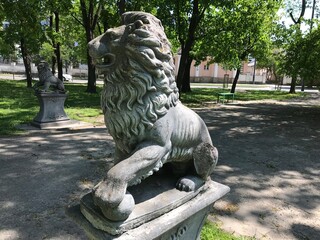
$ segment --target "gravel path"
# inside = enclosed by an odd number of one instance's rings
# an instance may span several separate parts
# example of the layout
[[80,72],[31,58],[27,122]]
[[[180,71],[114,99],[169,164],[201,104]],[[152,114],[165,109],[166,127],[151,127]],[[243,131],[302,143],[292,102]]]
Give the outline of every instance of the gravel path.
[[[307,103],[293,102],[253,102],[216,105],[210,108],[196,110],[205,120],[209,128],[212,138],[220,153],[220,160],[212,178],[231,187],[231,192],[218,202],[210,218],[219,222],[222,228],[240,235],[254,236],[260,239],[320,239],[320,121],[320,105],[318,95],[313,96]],[[81,196],[88,192],[102,177],[103,173],[112,160],[114,144],[104,127],[93,126],[80,129],[43,131],[33,130],[23,136],[0,138],[0,240],[31,239],[86,239],[82,230],[70,219],[65,214],[65,207],[78,202]]]

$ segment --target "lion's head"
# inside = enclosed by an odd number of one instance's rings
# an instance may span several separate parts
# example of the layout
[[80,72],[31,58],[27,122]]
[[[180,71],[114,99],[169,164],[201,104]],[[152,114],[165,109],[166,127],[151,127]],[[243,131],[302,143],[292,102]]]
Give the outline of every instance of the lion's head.
[[42,61],[38,64],[37,68],[39,75],[39,80],[41,81],[45,81],[47,77],[49,77],[53,75],[51,71],[48,63],[44,61]]
[[157,18],[150,14],[142,12],[128,12],[122,15],[123,25],[119,27],[110,29],[89,43],[89,51],[91,56],[95,59],[97,68],[100,72],[105,74],[105,85],[102,94],[102,107],[105,114],[105,118],[106,124],[111,134],[116,140],[127,141],[135,141],[134,139],[143,134],[145,130],[153,126],[154,122],[160,117],[166,114],[169,108],[176,105],[178,101],[178,90],[176,86],[174,74],[174,65],[171,50],[171,46],[164,32],[161,22]]

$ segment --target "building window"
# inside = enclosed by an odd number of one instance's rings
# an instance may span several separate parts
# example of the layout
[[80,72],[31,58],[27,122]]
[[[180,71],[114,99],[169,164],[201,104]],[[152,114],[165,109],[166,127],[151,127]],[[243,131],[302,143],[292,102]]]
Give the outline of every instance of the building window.
[[208,63],[204,65],[204,70],[209,70],[209,64]]

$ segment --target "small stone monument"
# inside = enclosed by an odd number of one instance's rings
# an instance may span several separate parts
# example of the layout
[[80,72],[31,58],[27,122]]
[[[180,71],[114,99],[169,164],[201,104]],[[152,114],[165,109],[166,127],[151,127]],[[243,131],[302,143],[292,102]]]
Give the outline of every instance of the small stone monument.
[[192,240],[199,239],[201,228],[213,204],[230,190],[226,187],[209,179],[218,160],[218,151],[213,145],[206,125],[196,113],[183,105],[179,100],[179,93],[175,81],[173,60],[171,49],[160,20],[150,14],[142,12],[127,12],[122,15],[123,25],[109,30],[89,43],[89,54],[97,61],[96,68],[105,75],[104,87],[101,100],[107,128],[114,140],[116,145],[113,167],[107,172],[103,180],[94,187],[93,191],[82,198],[79,206],[69,209],[68,213],[83,227],[90,239],[147,239],[179,239]]
[[39,81],[35,83],[33,87],[34,89],[40,105],[40,109],[38,113],[30,124],[41,129],[58,128],[69,125],[73,122],[67,115],[64,110],[64,104],[67,97],[63,82],[52,74],[52,73],[47,62],[42,61],[37,66],[39,77]]

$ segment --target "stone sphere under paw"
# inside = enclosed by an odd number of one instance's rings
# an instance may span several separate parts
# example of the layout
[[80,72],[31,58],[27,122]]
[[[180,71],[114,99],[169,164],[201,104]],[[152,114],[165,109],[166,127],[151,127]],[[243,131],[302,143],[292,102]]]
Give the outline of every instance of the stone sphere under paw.
[[126,193],[123,200],[121,201],[119,205],[114,208],[108,207],[101,209],[105,217],[113,221],[123,221],[129,217],[133,210],[135,205],[135,202],[133,197],[130,193]]

